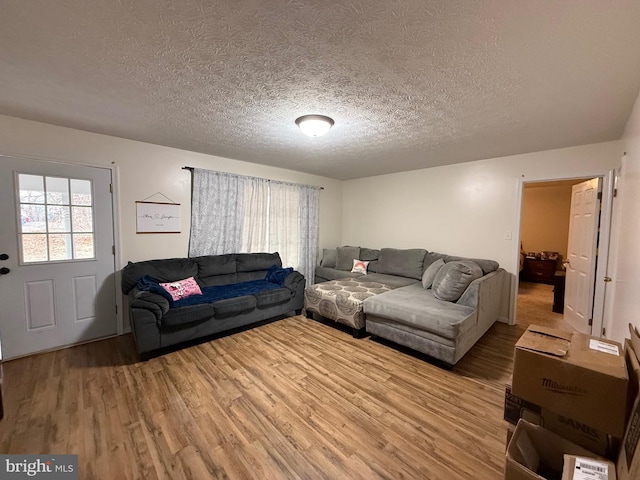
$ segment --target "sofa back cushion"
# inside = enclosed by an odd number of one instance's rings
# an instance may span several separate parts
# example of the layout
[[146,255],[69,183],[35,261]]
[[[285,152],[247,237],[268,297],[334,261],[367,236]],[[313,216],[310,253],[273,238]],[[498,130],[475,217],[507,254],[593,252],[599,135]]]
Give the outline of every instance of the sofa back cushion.
[[359,260],[368,261],[374,261],[378,259],[380,254],[380,250],[361,247],[360,250]]
[[341,270],[347,271],[351,271],[353,264],[353,259],[359,259],[360,253],[360,247],[345,246],[339,247],[337,249],[336,269]]
[[238,274],[234,272],[234,273],[218,275],[213,275],[202,277],[197,278],[197,280],[201,286],[216,286],[233,284],[238,283]]
[[166,259],[152,260],[130,263],[122,269],[122,279],[121,286],[123,293],[127,294],[136,284],[139,279],[146,275],[150,276],[160,282],[170,282],[179,280],[198,275],[198,264],[191,258],[174,258],[172,259]]
[[382,248],[379,255],[376,270],[379,273],[395,275],[421,280],[423,272],[423,263],[427,251],[423,249],[402,249]]
[[465,261],[455,261],[444,264],[437,273],[432,285],[433,294],[437,299],[452,302],[457,301],[467,288],[472,281],[483,276],[482,269],[475,263],[466,259]]
[[198,266],[198,276],[201,278],[220,275],[231,274],[235,274],[237,270],[236,259],[236,254],[224,254],[222,255],[211,255],[195,257],[193,258]]
[[335,268],[337,259],[337,249],[323,249],[323,253],[322,258],[320,264],[321,267],[330,268]]
[[[273,253],[244,253],[236,254],[237,272],[244,272],[265,271],[265,275],[268,269],[274,265],[282,267],[281,259],[278,252]],[[262,277],[264,279],[264,273]]]

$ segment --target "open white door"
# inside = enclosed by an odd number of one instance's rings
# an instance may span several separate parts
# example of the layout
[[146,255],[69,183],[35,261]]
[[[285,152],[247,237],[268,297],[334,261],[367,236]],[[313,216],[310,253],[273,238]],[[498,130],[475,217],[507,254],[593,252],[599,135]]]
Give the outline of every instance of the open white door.
[[0,156],[0,303],[0,335],[4,360],[116,334],[117,327],[115,293],[114,231],[111,192],[111,169],[43,162]]
[[566,279],[564,319],[579,332],[590,334],[593,305],[594,282],[597,252],[597,243],[600,203],[598,196],[601,179],[595,178],[576,185],[572,187],[568,248],[568,257],[565,263],[566,269]]

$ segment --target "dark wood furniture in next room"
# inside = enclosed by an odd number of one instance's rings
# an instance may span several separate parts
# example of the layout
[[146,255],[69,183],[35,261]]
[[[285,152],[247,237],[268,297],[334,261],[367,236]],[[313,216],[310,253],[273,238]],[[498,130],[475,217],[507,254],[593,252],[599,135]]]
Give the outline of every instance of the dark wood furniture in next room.
[[565,271],[556,271],[554,277],[554,300],[552,310],[553,312],[563,314],[564,312],[565,283],[566,273]]
[[522,281],[542,283],[554,285],[554,277],[559,263],[558,259],[525,258],[523,268],[520,276]]

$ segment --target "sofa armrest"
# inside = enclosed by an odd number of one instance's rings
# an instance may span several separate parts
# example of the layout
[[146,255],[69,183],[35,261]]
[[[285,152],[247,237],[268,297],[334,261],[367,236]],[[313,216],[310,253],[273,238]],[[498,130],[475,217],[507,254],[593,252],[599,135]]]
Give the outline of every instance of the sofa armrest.
[[284,287],[288,288],[291,292],[291,297],[295,296],[298,290],[301,282],[304,290],[305,278],[299,271],[294,271],[288,275],[285,279],[284,283]]
[[139,308],[151,311],[153,313],[157,320],[160,320],[165,313],[167,313],[170,307],[169,302],[166,298],[158,294],[140,290],[136,287],[130,290],[128,297],[129,299],[129,307],[132,309]]
[[504,269],[500,268],[499,269],[473,281],[457,302],[459,304],[475,308],[477,311],[478,327],[485,331],[498,319],[506,316],[508,313],[504,308],[508,294],[508,277],[507,273]]

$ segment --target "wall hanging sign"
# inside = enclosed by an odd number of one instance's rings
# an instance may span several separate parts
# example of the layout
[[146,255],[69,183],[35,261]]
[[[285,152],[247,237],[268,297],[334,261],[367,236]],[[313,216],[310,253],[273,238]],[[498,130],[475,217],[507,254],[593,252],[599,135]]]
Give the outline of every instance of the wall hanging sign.
[[144,201],[136,201],[136,231],[138,234],[155,233],[180,233],[181,228],[180,221],[180,204],[174,203],[167,203]]

